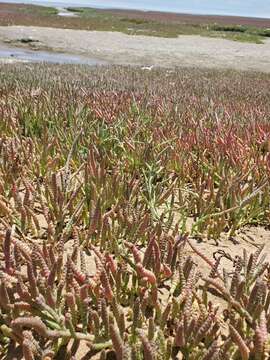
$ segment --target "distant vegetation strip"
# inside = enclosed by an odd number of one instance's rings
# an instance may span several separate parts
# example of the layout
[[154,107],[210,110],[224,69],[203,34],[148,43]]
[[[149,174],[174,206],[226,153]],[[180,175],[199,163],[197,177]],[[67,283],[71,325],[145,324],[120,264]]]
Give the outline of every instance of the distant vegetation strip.
[[15,4],[2,4],[0,6],[0,26],[15,25],[28,25],[88,30],[105,31],[117,31],[134,35],[146,35],[164,37],[176,37],[180,35],[197,35],[224,38],[237,41],[258,43],[262,43],[266,38],[270,37],[270,20],[251,19],[227,17],[198,16],[182,15],[150,12],[146,13],[138,11],[108,10],[85,8],[68,7],[67,10],[76,13],[77,17],[64,17],[58,16],[58,12],[56,8],[31,5]]

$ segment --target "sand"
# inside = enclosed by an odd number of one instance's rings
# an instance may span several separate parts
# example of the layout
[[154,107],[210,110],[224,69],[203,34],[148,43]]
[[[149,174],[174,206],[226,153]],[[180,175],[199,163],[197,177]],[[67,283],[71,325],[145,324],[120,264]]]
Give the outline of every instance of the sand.
[[22,38],[31,38],[39,40],[38,47],[41,49],[48,49],[69,54],[78,54],[102,60],[111,64],[138,65],[144,66],[149,65],[167,67],[189,67],[220,68],[242,70],[248,70],[270,72],[270,39],[267,39],[264,44],[244,43],[223,39],[203,37],[199,36],[180,36],[177,38],[163,38],[138,35],[134,36],[116,32],[91,31],[64,29],[46,28],[38,27],[10,26],[8,27],[0,27],[0,48],[4,41],[15,41]]

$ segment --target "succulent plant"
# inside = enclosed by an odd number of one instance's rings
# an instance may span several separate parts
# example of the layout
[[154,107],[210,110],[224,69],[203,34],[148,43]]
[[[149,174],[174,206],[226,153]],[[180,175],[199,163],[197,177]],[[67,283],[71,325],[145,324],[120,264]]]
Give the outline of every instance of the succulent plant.
[[[229,270],[223,263],[224,254],[210,259],[194,241],[194,236],[221,242],[225,232],[230,239],[247,224],[269,225],[269,155],[265,145],[269,134],[269,78],[252,75],[204,72],[197,71],[197,83],[186,69],[171,74],[159,69],[148,75],[132,68],[115,67],[90,70],[90,78],[85,68],[29,65],[33,72],[22,73],[18,65],[1,68],[3,80],[0,86],[0,235],[1,243],[0,272],[0,348],[3,356],[16,346],[25,359],[77,359],[81,344],[86,342],[89,358],[98,356],[102,359],[133,360],[154,359],[252,359],[261,360],[269,358],[270,306],[270,270],[261,245],[250,255],[245,249],[242,255],[226,257],[232,262]],[[210,271],[202,273],[197,265],[199,258]],[[169,86],[173,78],[176,88]]]

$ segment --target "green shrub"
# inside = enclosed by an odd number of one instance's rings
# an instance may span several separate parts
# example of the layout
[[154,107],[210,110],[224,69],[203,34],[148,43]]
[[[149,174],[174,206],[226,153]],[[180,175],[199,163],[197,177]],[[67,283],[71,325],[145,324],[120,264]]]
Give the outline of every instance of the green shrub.
[[210,28],[215,31],[233,32],[239,32],[243,33],[247,32],[248,28],[244,26],[240,25],[223,25],[215,24]]

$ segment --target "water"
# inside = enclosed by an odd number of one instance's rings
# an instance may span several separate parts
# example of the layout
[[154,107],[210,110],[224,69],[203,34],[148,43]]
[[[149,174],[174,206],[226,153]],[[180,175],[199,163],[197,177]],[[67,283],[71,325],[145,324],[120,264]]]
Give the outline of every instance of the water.
[[89,7],[112,8],[132,9],[147,10],[164,11],[184,13],[201,14],[226,15],[230,15],[254,17],[270,18],[270,0],[146,0],[69,0],[33,0],[35,1],[27,0],[7,0],[4,2],[14,3],[19,2],[57,6],[82,6]]
[[0,58],[10,60],[18,60],[24,62],[43,62],[55,64],[80,64],[93,65],[91,66],[98,65],[104,65],[108,63],[97,59],[89,58],[85,56],[67,54],[46,52],[47,51],[36,51],[25,49],[18,48],[2,45],[1,44],[0,54]]
[[58,12],[58,16],[67,17],[75,17],[79,16],[77,14],[67,10],[65,8],[61,7],[57,7]]

